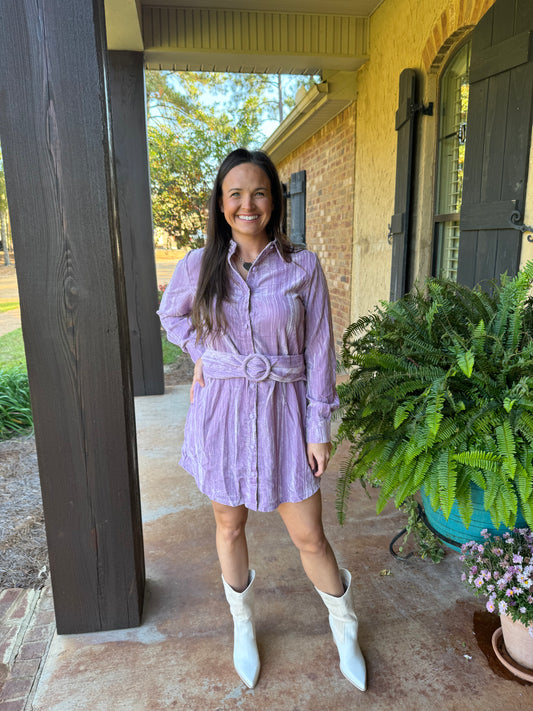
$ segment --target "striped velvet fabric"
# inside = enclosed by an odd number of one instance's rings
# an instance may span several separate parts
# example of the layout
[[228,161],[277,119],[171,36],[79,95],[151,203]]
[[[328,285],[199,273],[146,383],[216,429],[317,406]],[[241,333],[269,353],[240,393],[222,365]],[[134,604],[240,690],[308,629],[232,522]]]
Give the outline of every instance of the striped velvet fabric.
[[194,250],[180,261],[162,299],[159,314],[169,340],[187,350],[194,361],[206,353],[204,369],[205,387],[195,386],[194,399],[187,416],[181,464],[195,479],[200,490],[212,500],[231,506],[244,505],[253,510],[272,511],[281,503],[302,501],[315,493],[319,485],[307,462],[306,442],[329,442],[331,412],[339,406],[335,385],[335,357],[332,334],[330,304],[325,278],[316,254],[305,250],[294,253],[291,262],[284,262],[275,243],[269,243],[254,262],[245,281],[231,262],[236,245],[232,240],[228,253],[228,267],[230,278],[230,299],[223,305],[228,327],[224,334],[211,337],[208,343],[197,343],[190,319],[203,250]]

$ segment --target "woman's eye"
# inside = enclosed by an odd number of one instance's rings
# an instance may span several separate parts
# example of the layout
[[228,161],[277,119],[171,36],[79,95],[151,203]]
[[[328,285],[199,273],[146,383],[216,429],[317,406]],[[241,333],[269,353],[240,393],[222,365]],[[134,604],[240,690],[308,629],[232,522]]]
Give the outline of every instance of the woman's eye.
[[265,193],[262,191],[258,191],[257,193],[256,191],[256,196],[260,197],[264,197]]

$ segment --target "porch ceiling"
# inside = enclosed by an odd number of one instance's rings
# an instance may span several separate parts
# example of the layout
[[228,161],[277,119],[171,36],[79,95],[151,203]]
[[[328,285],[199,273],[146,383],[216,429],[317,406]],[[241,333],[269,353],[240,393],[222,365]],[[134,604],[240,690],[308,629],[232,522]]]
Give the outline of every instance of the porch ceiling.
[[328,70],[356,70],[367,60],[369,16],[384,0],[330,0],[324,13],[324,0],[274,0],[270,2],[254,0],[127,0],[105,0],[106,22],[109,49],[143,51],[147,68],[156,69],[319,74]]

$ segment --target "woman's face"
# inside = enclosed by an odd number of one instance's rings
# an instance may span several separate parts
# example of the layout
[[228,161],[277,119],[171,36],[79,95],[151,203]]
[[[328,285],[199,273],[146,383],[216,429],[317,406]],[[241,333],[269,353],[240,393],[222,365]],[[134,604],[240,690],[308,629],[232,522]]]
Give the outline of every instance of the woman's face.
[[231,228],[233,239],[238,242],[242,240],[261,240],[268,239],[266,228],[270,220],[273,206],[270,182],[268,177],[264,171],[256,165],[251,163],[244,163],[235,167],[227,173],[222,183],[222,194],[219,205],[227,222]]

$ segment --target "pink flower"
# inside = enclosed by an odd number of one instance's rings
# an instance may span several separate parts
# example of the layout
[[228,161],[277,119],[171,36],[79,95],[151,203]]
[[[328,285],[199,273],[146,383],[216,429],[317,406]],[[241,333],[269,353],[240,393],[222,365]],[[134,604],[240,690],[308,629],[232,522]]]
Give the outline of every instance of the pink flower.
[[518,554],[514,554],[513,557],[513,563],[521,563],[523,562],[523,558],[522,556]]
[[493,600],[491,599],[489,599],[486,604],[486,609],[490,612],[494,612],[495,610],[495,605]]

